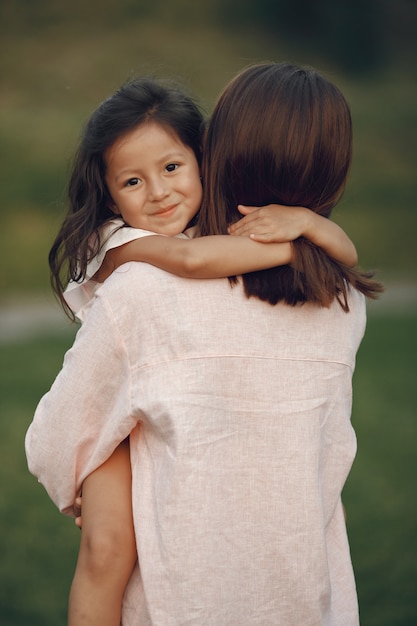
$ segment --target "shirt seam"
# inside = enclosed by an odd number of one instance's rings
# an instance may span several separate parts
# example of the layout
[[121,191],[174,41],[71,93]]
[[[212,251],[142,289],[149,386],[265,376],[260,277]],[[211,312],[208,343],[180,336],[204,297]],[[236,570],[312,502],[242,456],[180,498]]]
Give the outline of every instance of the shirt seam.
[[275,361],[313,362],[318,363],[329,363],[338,364],[352,369],[353,365],[345,361],[326,358],[321,359],[313,358],[281,357],[273,357],[245,354],[232,354],[227,354],[200,355],[179,357],[176,358],[162,359],[135,366],[134,370],[141,370],[160,365],[184,361],[199,360],[208,360],[218,358],[226,358],[251,359]]
[[127,347],[127,345],[121,333],[118,325],[116,319],[113,309],[110,302],[105,298],[103,298],[104,302],[109,314],[110,320],[114,328],[115,334],[119,339],[120,345],[125,355],[126,360],[129,379],[129,408],[131,415],[133,410],[133,387],[134,389],[133,380],[133,371],[134,371]]

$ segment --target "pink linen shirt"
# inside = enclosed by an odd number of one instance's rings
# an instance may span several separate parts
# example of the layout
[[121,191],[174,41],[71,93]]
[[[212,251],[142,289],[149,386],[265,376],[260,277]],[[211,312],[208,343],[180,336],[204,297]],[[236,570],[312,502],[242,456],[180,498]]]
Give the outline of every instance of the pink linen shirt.
[[92,307],[50,391],[41,399],[25,439],[29,466],[61,511],[69,514],[85,477],[106,460],[120,441],[130,434],[133,511],[139,562],[126,590],[123,609],[123,626],[355,626],[359,623],[356,591],[340,494],[356,453],[356,439],[351,423],[351,382],[356,353],[365,329],[365,304],[363,296],[351,288],[349,297],[350,313],[344,313],[336,301],[331,307],[270,305],[255,298],[246,299],[241,284],[232,287],[227,280],[196,280],[179,278],[143,263],[130,263],[121,267],[98,289]]

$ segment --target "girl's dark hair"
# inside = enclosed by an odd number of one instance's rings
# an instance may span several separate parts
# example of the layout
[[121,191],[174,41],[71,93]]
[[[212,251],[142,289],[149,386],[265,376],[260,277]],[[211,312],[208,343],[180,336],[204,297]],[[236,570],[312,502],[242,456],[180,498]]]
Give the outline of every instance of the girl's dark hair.
[[[226,234],[228,225],[242,218],[237,209],[238,204],[261,206],[273,203],[307,207],[323,216],[328,217],[344,191],[352,155],[352,130],[350,110],[344,97],[338,88],[313,69],[306,69],[289,64],[264,63],[247,68],[237,75],[221,94],[208,126],[204,147],[202,169],[204,184],[203,202],[199,215],[200,235]],[[327,256],[323,251],[302,237],[294,242],[296,261],[291,265],[245,274],[242,279],[248,296],[256,296],[273,304],[282,301],[292,305],[309,301],[328,307],[336,296],[347,311],[347,283],[351,284],[369,297],[376,297],[383,287],[371,279],[372,274],[348,268]]]
[[85,278],[88,261],[97,254],[101,244],[99,230],[103,223],[115,215],[109,207],[111,200],[105,181],[106,169],[104,155],[116,140],[130,131],[145,123],[154,122],[175,133],[182,143],[192,149],[200,166],[202,141],[205,124],[202,114],[193,99],[177,86],[165,81],[148,78],[137,78],[125,84],[95,110],[84,128],[75,157],[68,188],[69,203],[67,213],[49,254],[49,261],[52,287],[69,315],[74,317],[66,304],[63,294],[69,280],[79,281]]

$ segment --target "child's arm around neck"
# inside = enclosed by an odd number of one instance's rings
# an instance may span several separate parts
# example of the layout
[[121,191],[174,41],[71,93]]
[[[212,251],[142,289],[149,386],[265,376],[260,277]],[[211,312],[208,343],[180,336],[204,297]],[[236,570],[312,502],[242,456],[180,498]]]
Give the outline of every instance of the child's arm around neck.
[[[330,255],[349,266],[354,266],[357,260],[356,249],[351,241],[341,228],[334,223],[302,207],[281,207],[277,205],[271,205],[255,211],[231,227],[231,233],[245,235],[240,237],[224,235],[202,237],[189,240],[155,235],[133,241],[108,252],[100,269],[95,276],[95,280],[102,282],[119,266],[130,261],[143,261],[180,276],[190,278],[221,278],[288,264],[293,261],[293,252],[290,240],[304,235]],[[265,235],[265,219],[269,226]],[[261,219],[254,219],[258,210]]]
[[182,277],[191,278],[221,278],[291,263],[292,258],[292,247],[290,243],[282,243],[265,245],[245,237],[232,237],[228,235],[220,235],[185,239],[155,235],[134,241],[109,251],[100,269],[95,276],[95,280],[102,282],[119,266],[130,261],[142,261],[150,264]]

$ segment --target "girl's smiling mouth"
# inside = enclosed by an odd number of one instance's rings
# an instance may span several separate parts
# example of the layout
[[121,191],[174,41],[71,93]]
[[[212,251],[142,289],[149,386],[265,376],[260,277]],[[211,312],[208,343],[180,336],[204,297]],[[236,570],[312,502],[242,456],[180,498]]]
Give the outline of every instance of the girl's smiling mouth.
[[164,208],[159,209],[158,211],[154,213],[154,216],[168,217],[169,216],[174,212],[178,205],[179,204],[173,204],[169,206]]

